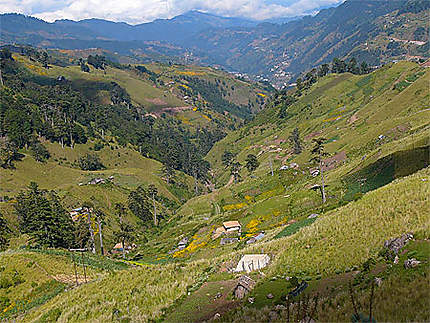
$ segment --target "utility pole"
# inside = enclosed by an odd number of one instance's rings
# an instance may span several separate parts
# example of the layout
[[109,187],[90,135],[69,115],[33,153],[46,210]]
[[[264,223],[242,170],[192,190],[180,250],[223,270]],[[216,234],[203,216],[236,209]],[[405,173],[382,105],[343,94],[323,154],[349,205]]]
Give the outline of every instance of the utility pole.
[[323,204],[325,204],[326,200],[325,189],[324,177],[323,170],[323,164],[322,157],[320,157],[320,163],[319,165],[321,177],[322,187],[321,185],[322,199]]
[[154,224],[156,227],[158,223],[157,222],[157,214],[155,200],[155,194],[153,191],[152,196],[153,201],[154,215]]
[[92,245],[91,248],[91,252],[95,254],[95,245],[94,236],[94,232],[91,225],[91,212],[89,208],[87,215],[89,230]]
[[269,159],[269,163],[271,171],[271,175],[273,178],[274,175],[272,162],[272,158],[270,156]]
[[71,250],[70,248],[69,251],[71,253],[71,257],[73,262],[74,268],[74,272],[75,276],[76,286],[80,285],[79,284],[77,274],[76,262],[72,251]]
[[103,241],[102,232],[102,227],[100,219],[100,216],[97,217],[98,222],[99,234],[100,244],[101,254],[103,257],[104,253]]
[[83,252],[81,252],[81,259],[84,271],[84,275],[85,283],[87,283],[86,270],[84,259]]

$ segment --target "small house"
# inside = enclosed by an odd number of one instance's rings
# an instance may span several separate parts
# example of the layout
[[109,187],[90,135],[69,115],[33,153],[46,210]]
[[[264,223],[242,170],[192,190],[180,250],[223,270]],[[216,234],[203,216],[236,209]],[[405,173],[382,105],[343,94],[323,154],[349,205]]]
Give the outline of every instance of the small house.
[[246,243],[247,244],[251,244],[256,242],[260,240],[265,236],[265,232],[264,231],[250,238]]
[[[112,249],[111,253],[114,254],[118,254],[123,252],[123,246],[122,242],[118,242]],[[130,244],[132,245],[125,243],[125,248],[126,254],[137,247],[137,245],[133,243],[134,244]]]
[[94,185],[101,184],[105,183],[105,180],[102,178],[95,178],[91,180],[88,184],[90,185]]
[[122,242],[120,242],[116,244],[115,245],[112,250],[112,253],[115,254],[122,253],[123,251],[123,247]]
[[228,222],[223,222],[223,226],[227,233],[233,232],[237,232],[236,231],[240,233],[241,231],[241,224],[237,221],[226,221]]
[[254,280],[249,277],[245,275],[242,275],[239,279],[236,286],[233,291],[235,298],[239,299],[243,299],[243,297],[253,289],[256,283]]
[[244,271],[248,273],[255,270],[259,270],[265,267],[269,264],[270,260],[270,259],[269,255],[265,254],[247,254],[249,255],[244,255],[240,260],[236,267],[235,272],[239,272]]
[[181,250],[185,249],[188,243],[188,238],[186,237],[184,238],[180,241],[179,241],[178,245],[178,249]]

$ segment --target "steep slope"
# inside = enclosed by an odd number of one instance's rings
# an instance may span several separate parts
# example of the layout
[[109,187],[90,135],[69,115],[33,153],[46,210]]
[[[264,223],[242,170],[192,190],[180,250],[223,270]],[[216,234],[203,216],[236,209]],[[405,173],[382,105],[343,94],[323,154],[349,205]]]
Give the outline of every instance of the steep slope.
[[[426,167],[430,164],[429,143],[430,110],[428,104],[429,93],[426,89],[430,75],[429,71],[409,62],[401,62],[383,68],[368,75],[356,76],[349,74],[329,75],[319,81],[287,108],[288,114],[284,120],[278,116],[283,103],[282,99],[258,115],[253,121],[229,135],[214,146],[207,156],[213,167],[214,179],[218,183],[219,189],[205,196],[193,198],[179,209],[162,236],[165,252],[170,251],[183,236],[193,237],[191,245],[198,248],[191,248],[180,257],[209,257],[241,246],[219,246],[218,239],[212,240],[211,231],[226,220],[239,220],[246,239],[262,231],[270,231],[269,239],[285,228],[285,235],[290,235],[301,227],[311,224],[312,220],[306,218],[311,214],[338,207],[394,180]],[[328,200],[322,208],[320,194],[308,188],[320,182],[320,178],[312,176],[311,172],[316,166],[309,162],[312,138],[326,137],[325,149],[330,155],[330,163],[325,172]],[[223,165],[222,156],[226,150],[235,156],[233,160],[241,163],[241,179],[235,184],[231,176],[232,169]],[[301,154],[294,154],[290,135],[297,126],[303,149]],[[260,166],[250,174],[245,167],[248,154],[256,155]],[[271,177],[271,164],[275,173]],[[403,83],[408,87],[396,86]],[[294,223],[294,229],[289,226]]]
[[[428,3],[423,3],[419,1],[346,1],[338,7],[322,10],[314,17],[308,16],[281,26],[267,24],[263,24],[251,29],[240,28],[220,30],[202,34],[192,39],[190,44],[197,51],[208,54],[217,63],[233,69],[254,74],[260,74],[286,80],[318,65],[329,62],[335,57],[345,57],[352,51],[355,53],[354,57],[365,60],[374,65],[389,61],[393,58],[409,53],[409,55],[421,55],[418,46],[405,46],[405,43],[397,42],[398,50],[394,52],[392,46],[384,50],[385,47],[368,45],[382,38],[387,40],[395,38],[403,28],[413,29],[412,33],[400,39],[409,40],[415,40],[414,31],[426,28],[424,20],[428,15]],[[421,45],[428,41],[428,37],[423,37]],[[404,28],[406,20],[413,22]],[[361,49],[360,54],[355,49],[358,45]],[[226,56],[226,52],[232,55]]]

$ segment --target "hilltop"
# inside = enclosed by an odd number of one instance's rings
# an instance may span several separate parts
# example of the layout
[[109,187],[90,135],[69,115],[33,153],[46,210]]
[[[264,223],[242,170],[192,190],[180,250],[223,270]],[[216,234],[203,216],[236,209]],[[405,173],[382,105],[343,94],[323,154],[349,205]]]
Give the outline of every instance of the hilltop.
[[74,50],[78,49],[101,48],[123,56],[129,56],[140,62],[159,61],[217,65],[229,70],[247,74],[253,78],[268,79],[279,87],[294,80],[301,73],[325,63],[330,63],[334,57],[345,58],[354,57],[360,61],[366,61],[371,65],[376,66],[400,59],[415,60],[427,60],[429,50],[428,33],[426,33],[429,2],[424,0],[368,1],[348,0],[336,7],[321,10],[315,16],[306,16],[281,24],[266,22],[258,23],[236,18],[221,17],[194,11],[172,18],[134,26],[95,19],[76,21],[62,20],[50,23],[31,17],[14,14],[0,15],[4,28],[0,38],[3,43],[29,44],[33,46]]

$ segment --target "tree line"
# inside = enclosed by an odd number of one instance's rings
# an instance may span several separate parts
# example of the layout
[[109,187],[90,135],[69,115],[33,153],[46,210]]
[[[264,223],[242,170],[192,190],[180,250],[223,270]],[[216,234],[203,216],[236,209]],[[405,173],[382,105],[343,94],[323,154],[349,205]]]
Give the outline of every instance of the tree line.
[[[103,245],[103,231],[102,227],[105,223],[105,212],[90,201],[83,202],[73,218],[62,204],[56,192],[39,188],[37,183],[31,182],[27,188],[23,190],[17,195],[14,210],[18,220],[20,233],[29,235],[31,246],[38,248],[87,248],[95,253],[95,242],[97,238],[94,232],[97,228],[100,243],[101,253],[104,254]],[[112,233],[115,239],[120,241],[124,244],[134,242],[133,233],[136,229],[127,219],[129,212],[138,218],[142,227],[158,226],[163,215],[158,206],[163,204],[163,197],[159,195],[157,187],[152,184],[146,186],[142,185],[129,193],[126,203],[116,203],[114,209],[115,217],[120,227]],[[12,231],[4,217],[0,213],[0,250],[5,249]]]
[[[58,79],[33,74],[12,59],[14,58],[2,50],[1,68],[4,84],[0,89],[2,100],[0,107],[0,163],[2,167],[13,167],[13,161],[19,159],[18,150],[25,147],[31,149],[39,162],[49,158],[49,154],[42,144],[40,138],[60,143],[62,147],[68,146],[73,148],[75,144],[85,143],[90,139],[103,139],[106,134],[116,137],[118,143],[123,146],[130,144],[143,155],[160,161],[168,168],[167,174],[179,169],[201,181],[207,180],[207,172],[210,166],[203,158],[215,143],[226,135],[219,124],[212,129],[202,128],[193,131],[183,126],[179,120],[165,115],[156,119],[148,115],[144,107],[132,105],[128,92],[116,83]],[[97,100],[99,91],[109,91],[112,104],[100,104]],[[104,59],[96,56],[91,62],[100,67]]]

